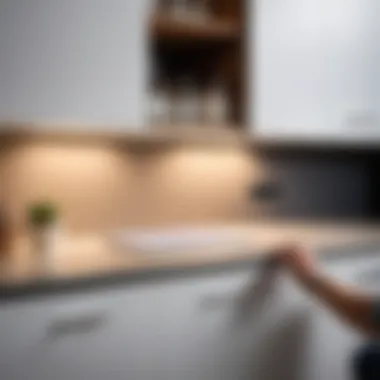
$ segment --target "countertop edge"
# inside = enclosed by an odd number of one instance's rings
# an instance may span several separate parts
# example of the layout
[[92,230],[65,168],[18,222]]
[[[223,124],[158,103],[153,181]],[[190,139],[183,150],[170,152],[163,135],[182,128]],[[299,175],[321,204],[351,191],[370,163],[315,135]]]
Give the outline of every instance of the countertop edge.
[[[110,287],[131,286],[146,283],[213,274],[228,270],[240,270],[252,266],[252,269],[262,262],[261,258],[266,256],[253,254],[249,257],[239,257],[221,261],[212,261],[203,263],[167,265],[137,268],[131,268],[114,271],[106,271],[87,275],[71,277],[39,279],[27,282],[19,283],[0,283],[0,306],[8,303],[44,297],[65,295],[75,293],[79,291],[89,292]],[[345,259],[358,258],[358,250],[360,250],[361,258],[373,255],[374,251],[378,249],[380,257],[380,239],[371,242],[331,248],[323,248],[318,251],[318,258],[322,260]]]

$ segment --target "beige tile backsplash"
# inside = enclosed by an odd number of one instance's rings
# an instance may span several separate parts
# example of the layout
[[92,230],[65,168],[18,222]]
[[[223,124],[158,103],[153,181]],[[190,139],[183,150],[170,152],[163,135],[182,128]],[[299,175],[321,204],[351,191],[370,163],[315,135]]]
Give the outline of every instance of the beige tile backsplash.
[[245,219],[254,212],[247,196],[247,189],[250,183],[262,175],[262,166],[257,158],[252,153],[240,147],[203,147],[189,146],[144,148],[138,147],[126,147],[122,148],[99,143],[94,144],[34,141],[30,141],[13,145],[1,150],[1,176],[3,193],[18,230],[22,231],[25,226],[25,207],[32,201],[42,199],[53,199],[60,207],[64,226],[72,230],[104,230],[125,226],[143,226],[200,223],[222,221],[233,221]]

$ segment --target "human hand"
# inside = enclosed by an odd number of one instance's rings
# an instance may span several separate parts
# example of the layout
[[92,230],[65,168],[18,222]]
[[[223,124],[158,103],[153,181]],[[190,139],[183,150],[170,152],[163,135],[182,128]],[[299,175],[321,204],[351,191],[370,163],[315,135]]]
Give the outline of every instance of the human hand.
[[293,244],[294,245],[285,245],[276,249],[273,254],[273,257],[275,261],[283,265],[299,280],[304,283],[307,283],[315,277],[317,273],[317,266],[316,261],[312,253],[307,250],[307,249],[297,245]]

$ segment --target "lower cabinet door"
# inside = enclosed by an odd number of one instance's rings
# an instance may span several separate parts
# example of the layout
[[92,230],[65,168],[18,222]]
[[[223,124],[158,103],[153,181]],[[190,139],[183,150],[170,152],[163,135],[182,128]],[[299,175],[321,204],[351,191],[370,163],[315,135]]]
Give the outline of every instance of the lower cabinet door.
[[308,310],[304,294],[285,276],[268,273],[262,276],[259,270],[247,270],[184,281],[176,287],[177,296],[172,308],[173,314],[173,362],[171,366],[169,379],[194,380],[304,380],[302,369],[304,351],[308,336]]
[[18,304],[0,305],[0,368],[1,378],[8,380],[122,380],[128,379],[139,380],[167,380],[170,366],[170,322],[167,317],[170,313],[170,302],[164,289],[150,285],[98,292],[92,294],[86,293],[73,296],[52,296],[46,299],[34,300]]
[[47,309],[45,304],[38,307],[33,304],[23,304],[0,304],[0,377],[6,379],[13,380],[36,379],[40,379],[44,380],[42,367],[45,359],[45,353],[43,349],[45,328],[45,320]]

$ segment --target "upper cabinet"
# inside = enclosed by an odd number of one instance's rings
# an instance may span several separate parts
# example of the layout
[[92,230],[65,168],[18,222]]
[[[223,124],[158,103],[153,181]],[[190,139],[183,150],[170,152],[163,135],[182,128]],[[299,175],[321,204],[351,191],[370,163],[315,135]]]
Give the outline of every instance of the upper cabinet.
[[256,136],[271,138],[289,138],[353,140],[380,137],[380,26],[377,19],[380,12],[380,3],[376,0],[260,0],[249,2],[251,19],[248,43],[249,47],[250,89],[251,106],[248,113],[250,127]]
[[66,125],[121,125],[125,128],[141,128],[145,122],[145,101],[149,65],[147,33],[153,0],[5,0],[0,3],[0,121],[47,123]]

